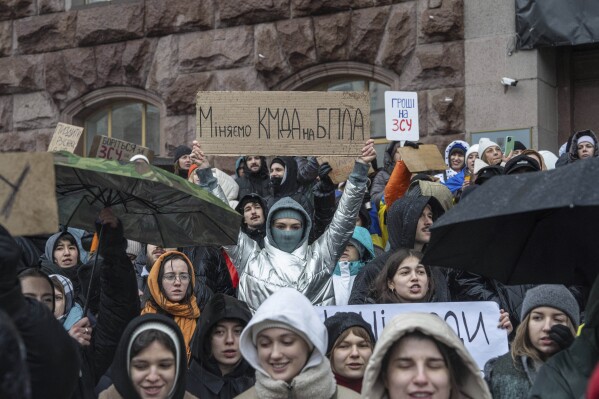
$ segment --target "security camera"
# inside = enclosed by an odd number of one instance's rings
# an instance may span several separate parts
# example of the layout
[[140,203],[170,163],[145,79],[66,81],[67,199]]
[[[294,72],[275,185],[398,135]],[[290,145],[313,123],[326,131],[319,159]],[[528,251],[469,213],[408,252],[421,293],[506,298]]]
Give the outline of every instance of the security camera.
[[504,77],[502,78],[501,79],[501,84],[505,86],[516,86],[518,82],[518,80],[510,78]]

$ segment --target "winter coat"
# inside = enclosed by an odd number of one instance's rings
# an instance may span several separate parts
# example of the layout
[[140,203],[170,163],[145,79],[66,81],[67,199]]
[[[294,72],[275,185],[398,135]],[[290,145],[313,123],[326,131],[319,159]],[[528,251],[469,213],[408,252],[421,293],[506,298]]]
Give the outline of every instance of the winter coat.
[[[370,297],[372,285],[383,268],[388,258],[394,253],[403,248],[410,249],[414,248],[417,223],[426,205],[431,205],[435,221],[444,211],[440,204],[434,197],[422,196],[404,196],[396,201],[387,212],[387,226],[389,234],[390,251],[377,257],[366,265],[356,277],[348,304],[362,304],[377,300]],[[446,302],[450,300],[447,282],[443,273],[439,268],[432,266],[431,271],[432,277],[435,281],[435,293],[432,302]]]
[[131,346],[138,330],[145,327],[151,329],[148,325],[153,324],[161,325],[171,332],[167,335],[176,337],[178,345],[179,352],[175,354],[176,364],[176,379],[173,393],[168,399],[182,399],[195,398],[195,396],[190,395],[185,392],[187,361],[184,351],[185,345],[181,332],[174,321],[164,315],[154,314],[147,314],[135,318],[128,324],[122,333],[118,346],[118,350],[111,366],[113,380],[114,384],[108,389],[100,393],[99,399],[139,399],[140,397],[134,387],[129,374],[129,364],[131,356]]
[[[467,142],[460,140],[455,140],[448,144],[445,150],[444,156],[445,162],[448,167],[444,172],[434,176],[439,178],[441,183],[445,183],[449,179],[458,174],[460,172],[457,172],[451,168],[450,159],[450,153],[456,146],[460,147],[464,149],[464,155],[469,150],[469,145]],[[466,160],[464,160],[464,169],[466,166]]]
[[529,398],[534,399],[577,399],[582,398],[586,390],[588,381],[599,359],[599,278],[595,280],[589,296],[588,305],[586,309],[586,321],[579,335],[570,347],[552,356],[541,369],[533,385]]
[[[353,232],[366,187],[366,175],[368,165],[356,162],[355,166],[331,223],[322,236],[311,245],[307,244],[311,222],[305,210],[296,202],[289,198],[281,199],[269,213],[267,221],[267,235],[264,245],[264,249],[260,250],[258,244],[244,233],[240,232],[237,245],[225,247],[238,271],[240,280],[238,298],[246,302],[253,312],[264,300],[282,287],[294,287],[307,296],[313,304],[332,305],[334,301],[333,286],[331,276],[337,261],[343,252]],[[276,209],[291,208],[303,213],[306,221],[300,246],[291,253],[284,252],[273,245],[271,232],[272,216]]]
[[597,137],[593,131],[589,130],[585,130],[574,133],[570,138],[567,147],[567,151],[559,157],[555,164],[555,167],[560,167],[571,163],[579,160],[578,153],[578,139],[583,136],[591,136],[594,140],[594,150],[593,157],[599,156],[599,146]]
[[201,315],[198,324],[198,328],[191,345],[192,357],[187,376],[187,391],[202,399],[231,399],[253,386],[255,381],[254,370],[245,359],[242,359],[232,372],[223,377],[217,362],[211,352],[211,333],[216,324],[225,319],[234,319],[240,321],[245,327],[251,318],[251,314],[246,304],[228,295],[216,294],[207,305]]
[[48,277],[57,279],[61,283],[64,293],[64,314],[58,319],[67,331],[78,321],[83,317],[83,308],[76,302],[74,297],[73,286],[70,279],[59,274],[55,274]]
[[212,168],[212,172],[214,176],[217,180],[223,191],[224,192],[230,206],[230,207],[235,208],[238,203],[239,190],[239,186],[235,179],[230,176],[224,172],[216,168]]
[[384,399],[388,398],[384,384],[383,359],[392,346],[407,334],[415,331],[419,331],[435,340],[444,344],[452,350],[463,365],[458,371],[464,375],[458,393],[452,392],[451,399],[492,399],[489,391],[480,374],[479,368],[455,332],[440,318],[436,315],[425,313],[408,313],[397,316],[387,324],[378,340],[366,369],[363,381],[362,399]]
[[182,252],[187,255],[192,263],[196,279],[194,288],[195,294],[201,309],[205,306],[213,294],[222,293],[235,296],[236,292],[233,286],[224,256],[221,252],[220,248],[208,246],[197,246],[193,247],[184,248]]
[[[309,300],[299,292],[291,288],[281,288],[261,305],[242,333],[240,339],[240,348],[243,356],[256,371],[256,385],[236,398],[244,398],[276,399],[284,397],[298,399],[359,398],[358,394],[343,387],[338,387],[336,383],[328,360],[325,355],[327,344],[327,330]],[[257,349],[252,339],[253,327],[266,321],[285,324],[302,333],[301,339],[306,340],[314,347],[302,371],[289,383],[279,380],[273,380],[261,366],[259,361]]]
[[390,177],[394,167],[395,166],[394,155],[396,148],[399,143],[398,141],[391,141],[387,146],[384,153],[384,159],[383,168],[376,175],[372,183],[370,190],[370,194],[373,202],[378,209],[380,202],[384,197],[385,187]]
[[335,296],[335,305],[347,305],[348,303],[355,278],[358,273],[366,263],[375,257],[374,248],[370,234],[366,228],[356,226],[353,233],[352,238],[360,243],[364,248],[364,253],[361,259],[353,262],[342,262],[338,261],[332,276]]
[[518,356],[515,362],[510,352],[500,356],[489,360],[484,367],[485,378],[494,399],[508,399],[527,398],[537,373],[534,361],[526,356]]
[[238,200],[249,194],[255,193],[264,198],[269,194],[269,172],[267,163],[265,157],[261,156],[261,169],[256,173],[251,172],[246,163],[244,165],[244,176],[238,178],[236,181],[239,187]]
[[[0,310],[5,312],[11,319],[22,339],[26,352],[26,361],[30,379],[30,385],[33,399],[52,398],[70,398],[77,386],[81,362],[76,341],[71,338],[46,305],[23,296],[16,272],[21,252],[19,246],[4,227],[0,226],[0,298]],[[1,360],[13,370],[17,369],[18,364],[11,365],[6,363],[11,360],[7,353],[3,353]],[[23,374],[19,378],[26,378]]]

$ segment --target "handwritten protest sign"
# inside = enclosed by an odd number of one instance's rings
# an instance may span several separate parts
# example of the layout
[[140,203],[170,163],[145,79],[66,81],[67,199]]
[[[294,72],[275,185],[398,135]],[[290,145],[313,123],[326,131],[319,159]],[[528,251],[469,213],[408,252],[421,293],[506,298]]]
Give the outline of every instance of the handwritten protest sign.
[[385,91],[385,109],[386,131],[386,138],[391,141],[418,141],[419,137],[419,124],[418,103],[417,92]]
[[413,173],[427,171],[444,171],[447,167],[441,154],[437,146],[431,144],[429,145],[419,145],[418,150],[410,147],[401,147],[399,151],[401,158],[405,163],[409,171]]
[[82,127],[62,123],[58,123],[48,148],[48,152],[65,151],[73,153],[78,144],[80,138],[83,132],[84,128]]
[[370,137],[370,101],[368,92],[199,92],[197,96],[196,139],[201,143],[203,151],[209,154],[231,155],[248,154],[273,155],[335,155],[358,156],[364,143]]
[[58,211],[55,193],[55,181],[53,155],[49,153],[5,153],[0,155],[0,223],[14,236],[55,233],[58,229]]
[[105,136],[95,136],[91,147],[89,156],[92,157],[114,160],[121,160],[128,161],[133,155],[142,154],[147,156],[151,163],[154,155],[153,151],[146,147],[140,145],[117,139]]
[[[318,156],[317,159],[320,165],[321,164],[328,162],[332,169],[329,175],[334,184],[338,184],[346,181],[353,170],[355,162],[357,157],[350,157],[328,156]],[[373,171],[371,166],[369,169],[369,173]]]
[[481,369],[489,359],[508,353],[507,332],[497,327],[499,316],[499,306],[494,302],[448,302],[446,303],[391,304],[334,306],[314,307],[323,321],[337,312],[351,312],[360,313],[366,322],[370,324],[377,340],[388,321],[400,314],[414,312],[434,313],[441,317],[456,333]]

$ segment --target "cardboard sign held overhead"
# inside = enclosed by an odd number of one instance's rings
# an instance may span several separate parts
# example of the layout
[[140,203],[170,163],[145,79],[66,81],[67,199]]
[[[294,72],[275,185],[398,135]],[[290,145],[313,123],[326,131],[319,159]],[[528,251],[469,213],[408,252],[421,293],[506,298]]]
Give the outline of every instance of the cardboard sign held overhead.
[[409,92],[385,91],[385,109],[386,131],[386,138],[391,141],[412,141],[417,142],[419,138],[419,116],[417,92]]
[[409,171],[413,173],[428,171],[442,171],[448,168],[445,163],[442,155],[436,145],[429,144],[425,145],[420,144],[418,150],[410,147],[401,147],[399,150],[401,158],[405,163]]
[[358,156],[365,142],[370,136],[370,100],[368,92],[199,92],[197,96],[196,137],[206,154],[241,155],[245,154],[306,156],[317,155]]
[[152,150],[146,147],[125,141],[105,136],[95,136],[91,147],[89,156],[92,157],[113,160],[119,160],[128,161],[133,156],[137,154],[142,154],[147,157],[151,163],[154,155]]
[[48,148],[48,152],[65,151],[73,153],[85,128],[63,123],[58,123]]
[[58,229],[58,211],[55,193],[55,181],[53,155],[49,153],[5,153],[0,155],[0,222],[13,236],[55,233]]

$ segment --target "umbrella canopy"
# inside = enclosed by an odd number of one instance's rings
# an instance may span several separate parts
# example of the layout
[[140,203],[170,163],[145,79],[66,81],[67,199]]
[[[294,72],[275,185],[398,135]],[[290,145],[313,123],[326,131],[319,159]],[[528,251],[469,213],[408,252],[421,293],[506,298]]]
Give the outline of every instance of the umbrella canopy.
[[591,285],[599,268],[599,157],[579,161],[564,167],[549,171],[494,177],[467,196],[456,206],[447,212],[433,224],[423,263],[465,270],[509,284],[542,283],[575,284]]
[[240,225],[240,215],[209,192],[175,175],[145,163],[133,163],[91,158],[82,158],[67,152],[59,152],[54,155],[56,182],[56,190],[60,223],[90,231],[95,231],[95,222],[101,209],[109,206],[122,223],[125,237],[132,240],[167,247],[175,247],[201,245],[223,245],[236,243]]

